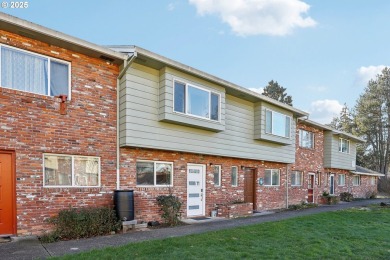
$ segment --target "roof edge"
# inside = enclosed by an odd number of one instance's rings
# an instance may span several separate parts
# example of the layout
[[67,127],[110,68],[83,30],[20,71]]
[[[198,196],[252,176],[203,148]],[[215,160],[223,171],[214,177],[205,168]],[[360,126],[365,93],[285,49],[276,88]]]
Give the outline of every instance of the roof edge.
[[87,41],[81,39],[49,28],[42,26],[26,20],[24,20],[14,16],[0,12],[0,22],[15,26],[19,28],[23,28],[25,30],[39,33],[58,40],[84,48],[88,49],[92,51],[107,55],[117,59],[124,60],[126,59],[126,55]]
[[264,101],[283,108],[294,113],[297,117],[304,117],[309,115],[309,113],[288,105],[275,100],[250,90],[246,88],[212,75],[192,67],[171,59],[142,48],[134,45],[120,45],[118,46],[111,46],[109,47],[117,51],[123,50],[124,51],[133,48],[135,53],[139,54],[145,57],[150,58],[174,68],[196,76],[220,85],[226,87],[231,88],[244,93],[260,99],[260,101]]

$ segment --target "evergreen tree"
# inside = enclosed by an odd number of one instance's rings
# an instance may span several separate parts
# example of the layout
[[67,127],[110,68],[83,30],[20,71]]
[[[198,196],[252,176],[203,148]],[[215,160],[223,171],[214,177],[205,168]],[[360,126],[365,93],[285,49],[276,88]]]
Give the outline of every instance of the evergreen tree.
[[366,139],[366,148],[362,158],[368,167],[379,172],[387,174],[389,165],[390,155],[390,83],[390,69],[386,67],[381,74],[377,75],[376,79],[369,82],[363,93],[359,98],[355,107],[356,115],[355,114],[356,130],[359,135]]
[[289,105],[292,106],[292,97],[286,93],[285,94],[286,89],[278,84],[278,82],[276,81],[271,80],[265,88],[262,94],[278,101]]

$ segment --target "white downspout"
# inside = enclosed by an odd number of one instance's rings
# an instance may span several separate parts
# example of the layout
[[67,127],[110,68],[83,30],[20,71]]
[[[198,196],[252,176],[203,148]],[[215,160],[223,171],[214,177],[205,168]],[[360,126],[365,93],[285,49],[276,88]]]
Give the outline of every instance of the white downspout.
[[120,104],[120,80],[125,74],[127,70],[137,56],[137,54],[134,50],[134,52],[128,59],[124,61],[124,65],[122,70],[119,73],[117,80],[117,124],[116,129],[117,127],[116,136],[117,136],[116,141],[116,190],[120,190],[120,145],[119,136],[120,132],[119,130],[120,124],[119,120],[120,118],[119,114]]

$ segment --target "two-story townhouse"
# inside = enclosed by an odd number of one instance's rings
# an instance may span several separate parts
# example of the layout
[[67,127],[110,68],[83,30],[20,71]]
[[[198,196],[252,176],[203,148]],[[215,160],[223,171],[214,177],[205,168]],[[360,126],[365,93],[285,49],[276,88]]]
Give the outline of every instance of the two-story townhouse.
[[138,47],[130,46],[110,46],[114,50],[135,56],[120,83],[120,120],[121,172],[120,186],[124,189],[135,189],[135,214],[138,219],[149,220],[159,218],[159,212],[155,200],[156,196],[172,192],[181,198],[184,203],[183,217],[188,217],[209,215],[216,205],[236,201],[253,202],[253,210],[261,210],[285,207],[287,202],[286,191],[286,180],[289,165],[295,162],[295,131],[297,118],[307,116],[307,113],[216,77]]
[[117,88],[119,65],[123,63],[124,55],[102,47],[14,17],[0,13],[0,185],[0,236],[38,234],[47,229],[46,219],[57,214],[60,209],[97,205],[112,205],[112,194],[116,184]]
[[338,195],[343,192],[353,193],[354,197],[364,198],[377,191],[377,178],[384,175],[379,173],[368,171],[363,168],[356,165],[356,144],[365,141],[355,136],[332,129],[332,131],[326,131],[324,134],[324,165],[326,176],[327,191],[331,194]]
[[296,134],[296,159],[291,168],[289,189],[289,204],[297,204],[302,202],[315,203],[319,203],[319,197],[325,192],[334,195],[338,195],[343,192],[347,192],[351,193],[358,198],[364,198],[377,192],[377,178],[384,175],[368,170],[356,165],[356,145],[364,140],[350,134],[344,133],[322,124],[306,119],[299,119]]
[[307,119],[298,120],[296,135],[296,145],[295,162],[292,166],[289,181],[289,204],[291,205],[303,202],[314,203],[318,203],[318,196],[322,195],[324,184],[324,134],[324,130],[329,130],[330,128]]
[[[184,201],[183,217],[209,215],[218,205],[241,201],[253,204],[254,211],[280,208],[306,200],[315,202],[322,191],[333,189],[333,193],[340,194],[344,186],[349,187],[348,191],[362,194],[367,190],[361,186],[369,183],[375,189],[376,173],[347,166],[344,162],[356,157],[354,144],[360,139],[307,120],[307,113],[206,73],[140,48],[132,46],[115,46],[108,49],[14,17],[0,13],[0,177],[0,236],[14,234],[24,235],[40,233],[47,228],[45,220],[63,208],[106,205],[111,207],[114,189],[132,189],[135,193],[135,215],[137,219],[148,220],[158,219],[160,214],[156,204],[156,196],[172,192]],[[350,186],[342,185],[343,174],[348,175],[344,179]],[[340,159],[338,153],[349,155]]]

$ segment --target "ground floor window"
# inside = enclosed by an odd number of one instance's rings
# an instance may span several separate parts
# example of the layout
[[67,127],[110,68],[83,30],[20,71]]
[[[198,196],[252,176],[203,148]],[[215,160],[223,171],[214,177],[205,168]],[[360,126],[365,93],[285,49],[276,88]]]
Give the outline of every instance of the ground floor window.
[[214,184],[216,186],[221,186],[221,166],[219,165],[214,165],[213,168]]
[[237,186],[238,184],[238,168],[237,166],[233,166],[231,169],[231,182],[232,186]]
[[301,186],[302,184],[302,172],[298,171],[292,171],[291,176],[291,185],[294,186]]
[[339,186],[344,186],[345,184],[345,174],[339,174],[339,184],[338,182]]
[[375,176],[371,176],[371,185],[376,185],[376,177]]
[[361,183],[360,180],[361,182],[360,177],[359,175],[355,175],[354,177],[353,175],[353,181],[352,179],[353,186],[360,186]]
[[153,161],[137,161],[136,165],[137,185],[142,186],[171,186],[173,178],[172,176],[173,172],[173,163],[169,162]]
[[44,154],[44,186],[52,186],[57,187],[61,186],[80,187],[96,187],[100,186],[100,157],[82,156],[68,155],[48,154]]
[[279,186],[280,184],[280,170],[276,169],[266,169],[265,172],[264,185],[267,186]]

